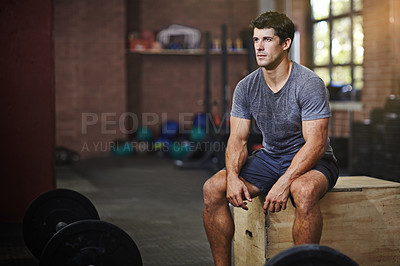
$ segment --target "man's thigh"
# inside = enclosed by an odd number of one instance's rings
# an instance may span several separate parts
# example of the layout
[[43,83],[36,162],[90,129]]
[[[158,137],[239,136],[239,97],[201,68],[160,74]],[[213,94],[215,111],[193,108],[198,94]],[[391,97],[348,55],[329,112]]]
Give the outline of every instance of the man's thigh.
[[[246,186],[250,194],[251,198],[257,197],[258,196],[262,194],[261,190],[258,187],[244,179],[245,178],[239,177],[244,183]],[[244,195],[243,194],[243,199],[245,199]]]
[[242,179],[253,186],[255,188],[257,188],[256,191],[266,195],[271,188],[276,182],[280,176],[279,170],[282,168],[280,158],[274,157],[270,155],[264,150],[258,150],[249,157],[246,162],[241,169],[239,174]]
[[[210,179],[210,182],[212,182],[212,186],[220,188],[221,191],[223,187],[224,193],[226,193],[226,176],[227,174],[226,169],[222,169]],[[261,194],[261,192],[259,188],[253,184],[249,182],[240,176],[238,177],[243,181],[247,188],[249,192],[251,197],[253,198]],[[245,199],[244,194],[243,197]]]
[[313,168],[313,170],[315,170],[323,174],[327,180],[328,184],[328,191],[334,187],[337,181],[339,174],[339,170],[336,159],[333,155],[324,155],[317,163]]

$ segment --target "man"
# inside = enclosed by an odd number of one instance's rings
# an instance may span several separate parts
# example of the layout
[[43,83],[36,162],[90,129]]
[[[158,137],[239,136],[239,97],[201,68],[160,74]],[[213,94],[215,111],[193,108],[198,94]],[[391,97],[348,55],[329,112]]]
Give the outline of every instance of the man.
[[[259,68],[239,82],[234,93],[230,124],[231,129],[226,152],[226,167],[204,183],[204,224],[214,259],[215,265],[231,265],[231,242],[234,232],[234,225],[228,204],[247,209],[245,201],[262,194],[266,195],[263,211],[278,212],[286,209],[288,198],[292,199],[296,207],[295,219],[292,230],[294,244],[319,243],[322,230],[322,217],[318,200],[335,185],[338,175],[338,168],[327,136],[330,111],[327,90],[322,80],[310,70],[290,60],[288,54],[294,35],[294,24],[286,15],[275,12],[266,12],[252,21],[254,47]],[[247,139],[250,129],[252,116],[263,134],[263,148],[249,157],[247,153]]]

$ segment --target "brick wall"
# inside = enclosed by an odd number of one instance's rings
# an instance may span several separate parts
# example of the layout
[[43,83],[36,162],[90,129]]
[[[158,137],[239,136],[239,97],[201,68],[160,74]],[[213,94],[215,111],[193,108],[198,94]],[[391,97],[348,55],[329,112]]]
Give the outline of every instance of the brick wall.
[[[189,63],[182,63],[185,75],[177,69],[173,74],[148,63],[143,66],[128,67],[130,73],[139,73],[143,68],[157,70],[157,80],[151,72],[146,72],[144,77],[126,75],[126,46],[128,33],[133,31],[148,30],[156,32],[174,23],[196,27],[202,32],[211,31],[213,39],[221,36],[221,24],[227,24],[229,38],[238,38],[240,31],[248,26],[250,21],[258,12],[258,1],[250,0],[233,1],[229,0],[207,0],[203,1],[187,0],[158,0],[152,1],[140,0],[78,0],[67,1],[55,0],[54,5],[55,80],[56,92],[56,142],[58,146],[65,146],[79,152],[83,158],[108,154],[108,143],[118,138],[124,138],[119,119],[122,113],[132,110],[140,116],[142,112],[149,112],[158,107],[157,112],[176,113],[179,105],[179,110],[197,111],[204,108],[191,100],[197,101],[203,94],[203,63],[192,69]],[[237,78],[229,79],[230,85],[243,75],[247,64],[245,56],[237,56],[241,58],[240,65],[235,61],[229,63],[235,66],[227,68]],[[138,82],[135,86],[140,86],[144,78],[152,83],[142,91],[127,92],[126,83]],[[213,72],[213,87],[220,90],[220,64],[214,55],[216,68]],[[183,101],[174,99],[174,95],[181,94],[180,86],[184,86],[194,97]],[[165,100],[160,103],[146,99],[158,94]],[[82,115],[90,123],[95,119],[94,125],[82,126]],[[212,97],[220,98],[216,91]],[[194,57],[195,62],[200,57]],[[179,84],[178,88],[173,84]]]
[[[147,29],[156,32],[173,23],[187,25],[199,28],[202,32],[211,31],[213,37],[220,37],[220,27],[223,22],[228,25],[228,37],[233,38],[239,37],[239,32],[248,26],[249,22],[258,12],[258,1],[248,0],[235,1],[217,0],[195,1],[196,0],[115,1],[101,0],[65,1],[55,0],[54,5],[55,83],[56,87],[56,143],[80,151],[85,143],[106,142],[124,136],[118,128],[118,118],[127,108],[126,81],[133,77],[126,77],[125,60],[125,52],[127,32]],[[399,29],[400,1],[386,0],[364,0],[364,45],[365,51],[364,68],[363,111],[355,113],[355,120],[368,119],[371,108],[383,106],[386,97],[392,92],[399,91],[398,75],[400,71],[400,38]],[[309,0],[292,0],[292,12],[291,16],[301,33],[301,64],[310,65],[311,43],[309,39]],[[181,84],[187,79],[194,80],[193,75],[203,80],[203,71],[200,67],[196,72],[179,75],[179,71],[171,76],[160,69],[158,80],[173,80]],[[346,113],[335,112],[335,131],[337,135],[348,135],[348,117]],[[192,103],[202,97],[203,83],[195,83],[190,86],[192,96],[191,101],[187,101],[188,107],[180,106],[181,110],[202,109]],[[92,126],[87,126],[87,134],[82,134],[82,113],[92,113],[98,116],[100,122],[102,112],[104,123],[99,122]],[[135,106],[144,111],[154,110],[154,102],[140,101],[143,95],[135,94]],[[158,91],[146,90],[141,93],[155,93],[165,94],[175,87],[166,88],[164,83],[156,80],[150,80]],[[213,95],[219,99],[219,65],[213,72]],[[236,72],[229,80],[232,91],[244,67],[233,70],[232,63],[227,67]],[[82,155],[86,157],[98,154],[92,149]],[[164,110],[175,113],[178,106],[174,105]],[[277,9],[286,10],[280,1],[276,2]],[[187,61],[203,60],[199,55]],[[101,125],[105,126],[106,134],[102,133]],[[152,79],[152,75],[146,74],[146,79]],[[124,17],[128,12],[128,22]],[[163,101],[161,107],[169,101]],[[147,63],[145,67],[152,68]],[[115,128],[115,135],[111,132]]]
[[146,29],[156,32],[166,27],[171,24],[181,24],[191,26],[199,29],[203,32],[210,31],[214,37],[220,37],[220,30],[221,24],[225,23],[228,28],[228,37],[233,38],[239,37],[239,31],[247,27],[252,19],[258,14],[258,1],[254,0],[204,0],[200,1],[196,0],[156,0],[150,1],[142,0],[140,5],[141,7],[140,18],[142,30]]
[[[106,143],[122,136],[117,125],[100,123],[103,113],[103,120],[113,120],[126,110],[125,38],[125,0],[75,0],[69,1],[55,0],[54,5],[54,38],[55,62],[56,112],[56,146],[65,146],[80,153],[83,158],[99,154],[96,150],[95,144]],[[98,116],[98,121],[95,125],[87,127],[87,133],[82,132],[86,129],[82,125],[82,116],[90,112],[90,118]],[[105,130],[100,127],[105,125]],[[115,129],[115,134],[111,132]]]
[[357,117],[368,118],[371,109],[377,107],[383,107],[386,98],[389,94],[397,92],[399,94],[398,82],[400,49],[398,47],[400,43],[399,19],[400,1],[386,0],[377,1],[371,0],[363,0],[364,7],[363,14],[364,20],[363,24],[364,34],[364,47],[365,51],[364,66],[364,85],[362,99],[364,108],[362,114]]
[[[313,43],[310,35],[311,31],[310,30],[312,26],[310,20],[311,12],[311,8],[309,2],[303,1],[292,1],[292,10],[290,15],[296,27],[296,30],[300,32],[300,45],[301,49],[300,56],[300,63],[306,66],[310,67],[312,64],[312,56],[308,56],[313,53],[312,52]],[[281,5],[283,2],[281,0]]]

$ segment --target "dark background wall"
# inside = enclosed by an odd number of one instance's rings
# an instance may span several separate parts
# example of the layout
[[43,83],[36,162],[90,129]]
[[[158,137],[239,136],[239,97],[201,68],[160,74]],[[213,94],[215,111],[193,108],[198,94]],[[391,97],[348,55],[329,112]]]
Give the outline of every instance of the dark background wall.
[[0,35],[1,41],[0,58],[0,96],[1,148],[0,156],[1,168],[0,203],[0,221],[20,221],[28,205],[38,194],[55,187],[55,164],[54,149],[55,145],[54,114],[54,73],[52,35],[52,10],[53,6],[51,0],[36,1],[32,0],[5,0],[0,2]]

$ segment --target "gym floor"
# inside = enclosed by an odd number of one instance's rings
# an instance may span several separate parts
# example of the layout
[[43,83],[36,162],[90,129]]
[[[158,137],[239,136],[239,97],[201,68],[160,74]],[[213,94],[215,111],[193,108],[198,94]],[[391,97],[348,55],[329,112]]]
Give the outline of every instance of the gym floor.
[[[57,188],[69,188],[81,193],[90,199],[98,211],[101,219],[114,224],[126,231],[132,238],[140,250],[144,265],[213,265],[212,258],[203,226],[202,217],[202,185],[213,172],[206,170],[180,170],[175,167],[171,159],[152,156],[142,157],[112,157],[83,160],[74,165],[64,166],[56,166]],[[0,224],[0,265],[39,265],[38,260],[33,257],[24,245],[21,229],[22,224]]]

